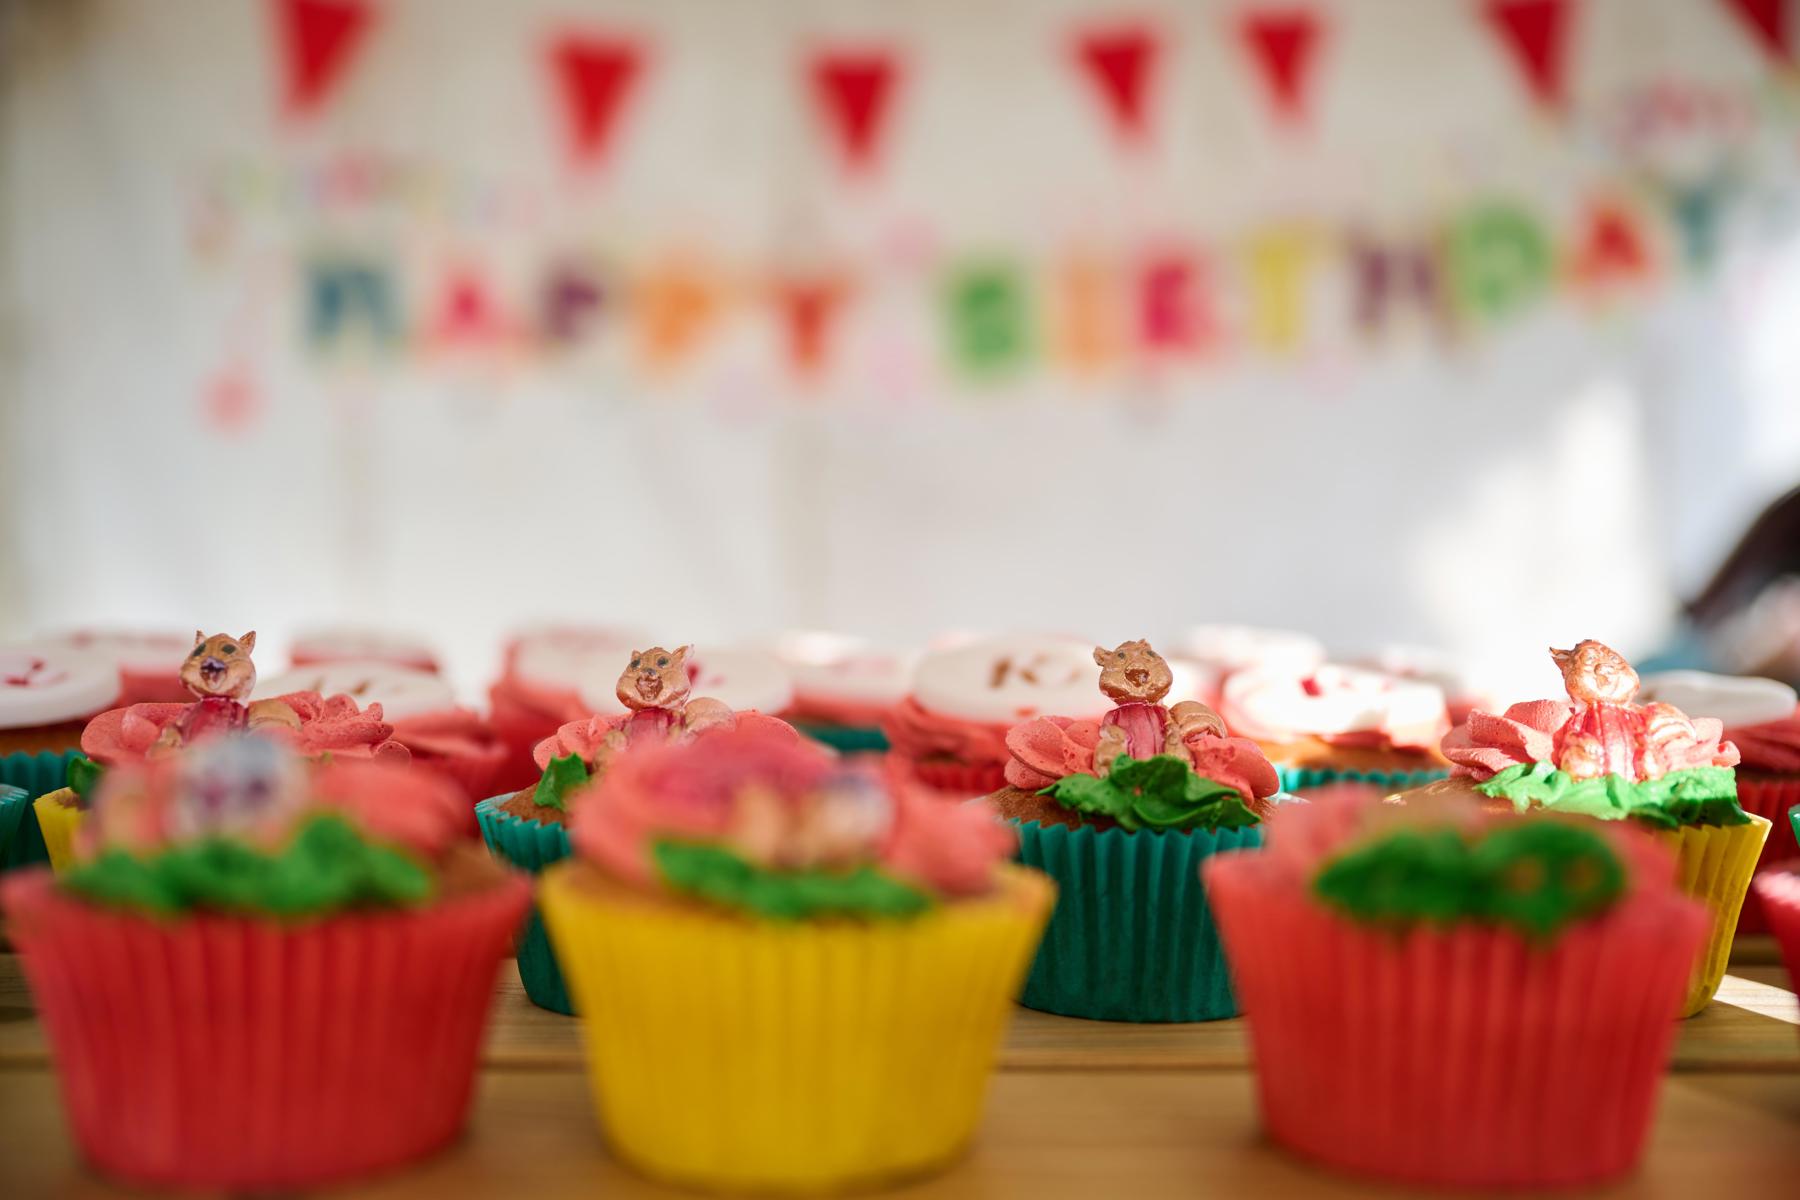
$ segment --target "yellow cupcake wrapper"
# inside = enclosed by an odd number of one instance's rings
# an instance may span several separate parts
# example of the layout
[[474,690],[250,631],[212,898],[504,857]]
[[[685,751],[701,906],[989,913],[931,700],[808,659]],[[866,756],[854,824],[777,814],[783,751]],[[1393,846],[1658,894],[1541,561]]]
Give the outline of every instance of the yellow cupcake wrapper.
[[867,1185],[924,1172],[956,1156],[974,1133],[997,1047],[1054,899],[1055,886],[1039,872],[1009,865],[989,897],[951,902],[916,918],[778,923],[645,895],[597,879],[592,868],[565,862],[542,875],[540,904],[584,1028],[590,1081],[600,1121],[617,1153],[649,1175],[709,1188],[814,1192]]
[[53,870],[60,873],[72,863],[74,841],[85,815],[85,810],[61,801],[72,799],[72,793],[68,787],[40,796],[34,803],[34,813],[37,819]]
[[1730,826],[1693,826],[1657,833],[1657,837],[1676,854],[1678,861],[1677,884],[1681,891],[1705,902],[1712,913],[1712,925],[1680,1015],[1684,1017],[1695,1015],[1711,1001],[1725,974],[1740,911],[1763,845],[1772,827],[1768,820],[1752,815],[1749,824]]

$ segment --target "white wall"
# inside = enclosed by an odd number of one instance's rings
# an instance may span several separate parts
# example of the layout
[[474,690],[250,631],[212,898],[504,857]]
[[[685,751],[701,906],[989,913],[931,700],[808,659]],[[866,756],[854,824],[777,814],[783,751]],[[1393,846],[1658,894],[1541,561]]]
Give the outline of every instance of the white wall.
[[[1173,31],[1157,150],[1123,160],[1061,55],[1067,23],[1108,10],[1094,3],[571,3],[396,0],[327,112],[301,130],[277,120],[263,8],[224,0],[90,0],[48,17],[13,70],[5,111],[5,553],[0,615],[15,631],[96,620],[288,630],[297,621],[345,616],[415,627],[450,644],[466,674],[480,675],[503,628],[549,614],[649,624],[704,641],[804,622],[914,640],[946,627],[1051,626],[1118,638],[1215,618],[1307,627],[1346,649],[1402,637],[1504,656],[1587,634],[1645,648],[1756,507],[1800,476],[1793,319],[1800,310],[1800,243],[1786,240],[1795,104],[1715,4],[1592,0],[1577,31],[1574,120],[1563,126],[1530,114],[1507,64],[1463,5],[1427,0],[1342,0],[1317,81],[1317,122],[1307,131],[1273,130],[1228,39],[1229,3],[1144,4]],[[1675,284],[1601,314],[1561,301],[1446,348],[1419,334],[1368,347],[1342,321],[1341,279],[1324,272],[1306,345],[1286,356],[1237,340],[1225,358],[1154,377],[1127,363],[1088,381],[1052,367],[1000,387],[972,387],[942,369],[932,345],[933,264],[953,249],[994,247],[1047,269],[1076,241],[1121,253],[1161,232],[1196,238],[1240,272],[1244,235],[1272,219],[1414,227],[1472,197],[1503,190],[1564,215],[1599,181],[1631,175],[1605,134],[1622,101],[1659,77],[1737,96],[1758,114],[1753,137],[1731,147],[1704,133],[1659,139],[1650,153],[1736,163],[1747,188],[1726,261],[1710,282]],[[874,288],[846,319],[838,369],[802,397],[773,362],[767,311],[737,307],[709,351],[671,378],[634,366],[624,333],[569,364],[525,354],[371,367],[319,364],[300,341],[302,265],[317,244],[374,236],[397,248],[410,303],[428,299],[433,264],[464,255],[522,293],[547,248],[574,241],[637,257],[685,241],[736,263],[833,256],[874,268]],[[232,169],[298,173],[347,149],[414,161],[536,198],[537,216],[508,225],[459,214],[417,224],[394,212],[337,218],[246,202],[223,249],[196,248],[196,198]],[[823,156],[792,77],[806,31],[898,32],[916,56],[885,174],[849,184]],[[659,58],[607,172],[571,181],[533,47],[568,13],[650,34]],[[202,420],[202,384],[241,358],[267,405],[247,431],[223,433]],[[899,353],[913,384],[875,367]]]

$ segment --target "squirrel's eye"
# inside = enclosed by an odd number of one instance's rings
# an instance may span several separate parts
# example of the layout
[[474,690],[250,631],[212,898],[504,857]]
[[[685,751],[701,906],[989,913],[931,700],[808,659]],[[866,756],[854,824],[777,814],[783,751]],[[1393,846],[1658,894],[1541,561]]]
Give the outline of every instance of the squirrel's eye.
[[227,643],[221,647],[222,654],[231,655],[237,653],[237,648],[235,645]]
[[195,647],[191,653],[190,657],[198,657],[202,655],[205,649],[204,643]]
[[665,656],[658,658],[657,665],[660,667],[665,667],[669,665],[669,658]]
[[633,669],[639,668],[641,659],[634,657],[630,663],[630,667]]
[[1115,653],[1115,657],[1120,660],[1124,660],[1126,658],[1126,654],[1121,651]]

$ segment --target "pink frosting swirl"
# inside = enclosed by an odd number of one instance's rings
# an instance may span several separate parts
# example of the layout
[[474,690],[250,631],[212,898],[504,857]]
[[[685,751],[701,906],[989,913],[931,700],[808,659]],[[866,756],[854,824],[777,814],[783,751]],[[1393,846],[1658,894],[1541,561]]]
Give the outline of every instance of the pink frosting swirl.
[[1012,834],[980,807],[946,804],[908,785],[899,771],[878,772],[866,766],[846,766],[829,752],[799,738],[772,738],[754,729],[719,730],[690,742],[665,744],[620,757],[576,810],[570,837],[577,852],[623,881],[649,889],[660,886],[650,854],[655,843],[666,838],[736,845],[736,835],[751,797],[772,797],[793,818],[817,817],[826,792],[846,788],[882,797],[888,816],[860,847],[854,861],[871,864],[944,898],[981,894],[992,886],[995,870],[1013,852]]
[[[1512,814],[1485,811],[1470,801],[1447,800],[1427,806],[1386,805],[1378,795],[1326,797],[1309,795],[1309,803],[1278,806],[1265,827],[1263,851],[1253,856],[1228,856],[1250,864],[1270,879],[1283,878],[1286,886],[1312,895],[1312,882],[1323,865],[1359,844],[1402,829],[1458,829],[1471,833],[1505,826],[1522,819]],[[1592,830],[1605,838],[1627,867],[1625,903],[1645,894],[1672,895],[1676,876],[1675,857],[1652,836],[1617,823],[1593,823]]]
[[[546,769],[552,759],[574,754],[591,767],[600,747],[612,731],[622,729],[627,732],[628,746],[666,743],[669,723],[663,710],[651,709],[635,714],[591,716],[564,724],[553,735],[540,741],[533,750],[533,758],[540,771]],[[734,729],[779,741],[796,741],[800,736],[793,727],[781,719],[746,710],[735,714]]]
[[[392,738],[393,727],[384,721],[379,703],[362,710],[347,694],[326,698],[315,692],[295,692],[275,698],[292,708],[301,722],[298,730],[277,726],[260,726],[258,732],[283,742],[309,757],[330,751],[334,758],[374,758],[403,763],[410,759],[410,750]],[[81,748],[88,757],[109,766],[143,759],[160,736],[164,726],[180,717],[191,705],[179,703],[144,703],[100,713],[82,730]]]
[[1100,721],[1051,716],[1036,718],[1013,727],[1006,736],[1005,743],[1011,756],[1004,767],[1008,785],[1027,791],[1040,790],[1069,775],[1080,773],[1094,774],[1094,754],[1100,734]]
[[[1442,752],[1453,763],[1453,775],[1485,780],[1512,766],[1540,762],[1558,762],[1564,737],[1572,730],[1606,714],[1580,708],[1569,702],[1545,699],[1514,704],[1500,715],[1474,711],[1467,723],[1452,730],[1442,741]],[[1722,723],[1714,718],[1691,719],[1692,737],[1658,747],[1662,770],[1671,771],[1706,766],[1735,766],[1739,760],[1738,748],[1725,738]],[[1603,706],[1608,710],[1632,711],[1644,707]]]
[[1800,773],[1800,708],[1795,713],[1779,720],[1733,728],[1726,731],[1726,737],[1739,748],[1743,767],[1779,773]]
[[[446,781],[434,775],[408,770],[403,762],[364,759],[305,764],[297,803],[270,814],[275,828],[245,827],[238,836],[279,838],[296,823],[323,809],[339,812],[371,838],[411,850],[425,859],[436,860],[463,837],[463,800]],[[186,756],[171,756],[149,761],[127,759],[107,774],[96,818],[84,823],[78,850],[85,857],[107,844],[143,852],[181,840],[175,812],[182,801],[182,776],[192,763]]]
[[925,708],[909,696],[890,711],[883,727],[893,751],[904,756],[918,759],[945,756],[967,763],[1001,765],[1009,760],[1006,740],[1010,725],[1006,723],[987,723],[944,715]]
[[[1094,756],[1102,722],[1043,716],[1013,727],[1005,739],[1011,757],[1006,766],[1006,780],[1012,787],[1035,792],[1071,774],[1095,774]],[[1279,790],[1279,775],[1254,740],[1238,737],[1221,737],[1196,729],[1183,740],[1196,774],[1237,790],[1246,803],[1260,811],[1265,801]]]

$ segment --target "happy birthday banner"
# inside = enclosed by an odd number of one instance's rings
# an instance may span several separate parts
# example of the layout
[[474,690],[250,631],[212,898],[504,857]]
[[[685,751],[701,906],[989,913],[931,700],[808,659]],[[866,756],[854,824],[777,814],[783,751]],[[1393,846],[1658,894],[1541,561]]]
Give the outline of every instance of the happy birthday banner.
[[[610,240],[602,228],[550,231],[532,216],[558,204],[554,185],[468,174],[425,159],[340,147],[326,153],[219,162],[196,183],[193,221],[195,258],[216,276],[262,232],[256,259],[266,273],[272,242],[281,300],[258,311],[295,314],[302,346],[321,367],[499,360],[552,367],[593,344],[618,344],[638,368],[667,373],[703,357],[722,332],[752,314],[786,383],[896,368],[847,334],[874,295],[891,306],[896,275],[926,337],[906,375],[919,384],[939,371],[968,382],[1014,379],[1037,368],[1076,373],[1215,362],[1233,356],[1295,357],[1318,343],[1380,346],[1403,328],[1449,344],[1488,333],[1553,300],[1598,313],[1710,268],[1745,180],[1731,169],[1660,173],[1616,155],[1548,197],[1480,188],[1421,207],[1411,219],[1292,214],[1202,231],[1159,222],[1154,235],[1091,237],[1009,248],[926,237],[899,272],[888,249],[849,245],[824,255],[730,254],[650,235]],[[1599,116],[1571,111],[1579,0],[1463,0],[1469,37],[1486,41],[1516,81],[1520,119],[1615,143],[1646,127],[1709,136],[1793,116],[1761,86],[1732,91],[1655,80]],[[541,62],[545,108],[572,177],[605,184],[609,163],[643,111],[645,95],[681,48],[620,29],[569,28],[518,50]],[[914,48],[896,39],[804,42],[794,58],[795,86],[812,110],[819,151],[849,189],[879,187],[893,133],[924,84]],[[383,39],[401,35],[383,6],[366,0],[270,0],[271,108],[302,130],[327,114],[376,66]],[[1061,42],[1066,78],[1113,140],[1123,169],[1156,153],[1175,71],[1171,31],[1146,19],[1075,25]],[[1282,3],[1236,5],[1217,35],[1239,57],[1273,136],[1300,136],[1318,121],[1315,77],[1330,56],[1343,8]],[[1793,32],[1779,0],[1716,0],[1721,17],[1780,76],[1793,66]],[[468,229],[472,245],[502,242],[525,269],[493,270],[482,254],[421,247],[408,231],[425,222]],[[211,402],[225,413],[245,410],[247,351],[230,345]]]

